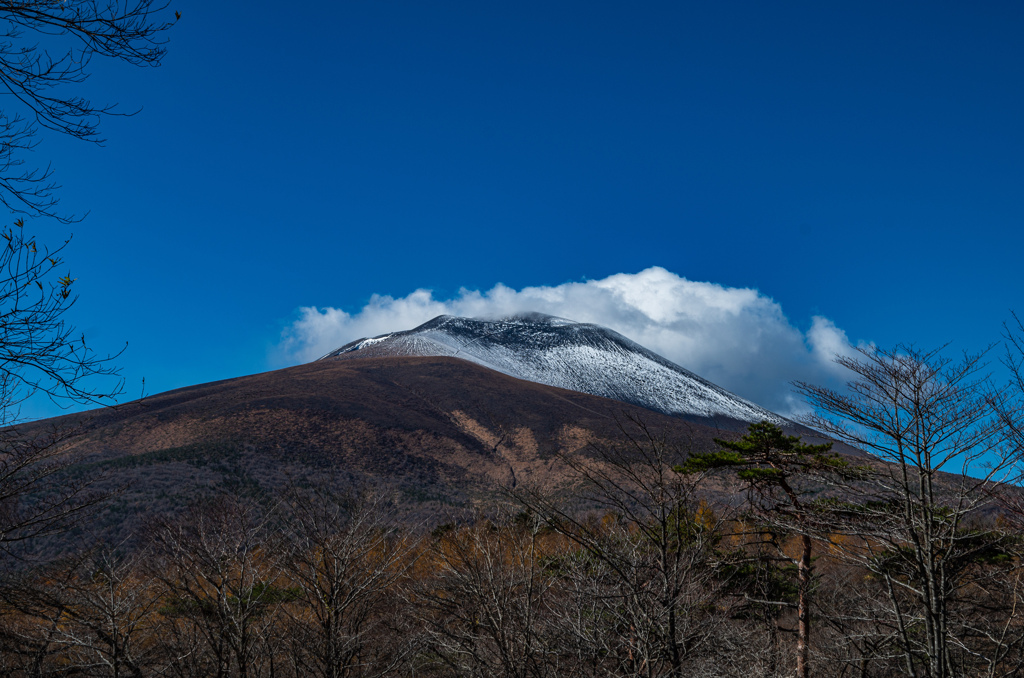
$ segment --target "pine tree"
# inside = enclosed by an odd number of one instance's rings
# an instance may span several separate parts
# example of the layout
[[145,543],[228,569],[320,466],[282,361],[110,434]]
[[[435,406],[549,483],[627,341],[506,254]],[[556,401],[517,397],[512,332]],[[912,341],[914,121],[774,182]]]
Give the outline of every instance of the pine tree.
[[807,678],[810,629],[809,599],[812,576],[812,510],[808,502],[808,494],[814,493],[812,480],[850,472],[849,464],[837,454],[831,452],[831,444],[804,444],[799,437],[786,435],[780,427],[767,420],[748,426],[748,433],[736,441],[714,439],[721,449],[714,452],[695,454],[675,469],[682,473],[700,473],[719,468],[735,469],[737,478],[745,485],[751,506],[757,516],[769,524],[793,530],[799,534],[801,546],[796,562],[798,579],[797,588],[798,642],[796,676]]

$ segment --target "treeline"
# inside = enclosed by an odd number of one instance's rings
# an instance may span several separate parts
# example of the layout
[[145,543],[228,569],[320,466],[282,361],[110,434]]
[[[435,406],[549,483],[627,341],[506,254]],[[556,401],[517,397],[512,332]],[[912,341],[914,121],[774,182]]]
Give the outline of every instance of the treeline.
[[[394,508],[379,495],[339,495],[318,487],[295,488],[263,502],[226,494],[196,505],[181,515],[152,523],[141,547],[126,550],[100,543],[78,555],[5,578],[0,605],[0,674],[14,676],[726,676],[793,676],[798,650],[802,533],[775,520],[761,520],[749,504],[733,507],[709,504],[707,486],[720,487],[722,471],[692,473],[693,455],[642,430],[623,444],[566,460],[577,474],[571,499],[523,491],[470,523],[417,530],[402,524]],[[927,675],[926,603],[917,596],[924,579],[906,566],[909,544],[898,549],[848,532],[816,533],[812,585],[805,591],[812,621],[806,674],[826,676]],[[945,569],[942,615],[951,676],[1018,676],[1024,666],[1024,586],[1020,532],[1008,522],[987,520],[962,531],[975,547]],[[825,496],[820,511],[852,511],[853,504]],[[750,442],[770,426],[761,425],[742,440]],[[821,488],[807,488],[801,496],[822,496]],[[857,561],[865,548],[877,561]]]

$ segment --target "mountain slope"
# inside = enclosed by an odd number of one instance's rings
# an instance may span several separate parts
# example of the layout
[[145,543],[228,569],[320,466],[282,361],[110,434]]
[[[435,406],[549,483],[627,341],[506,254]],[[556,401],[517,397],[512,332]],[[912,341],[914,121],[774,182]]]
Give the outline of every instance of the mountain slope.
[[781,425],[792,425],[789,421],[706,380],[608,328],[539,314],[526,314],[497,320],[482,320],[442,315],[414,329],[351,342],[319,359],[323,361],[370,357],[407,356],[445,356],[461,358],[517,378],[621,401],[671,415],[707,419],[723,418],[745,422],[771,421]]
[[141,535],[147,518],[172,513],[202,497],[223,491],[268,498],[290,483],[327,481],[340,487],[383,487],[413,514],[429,522],[454,511],[471,511],[497,487],[524,483],[555,489],[565,482],[567,469],[557,461],[558,453],[586,452],[590,444],[615,445],[624,438],[620,423],[630,427],[629,418],[644,422],[655,434],[679,441],[686,450],[713,450],[713,437],[736,434],[614,401],[513,378],[466,361],[441,357],[395,357],[321,362],[180,389],[110,408],[38,422],[37,427],[79,430],[67,444],[77,463],[68,471],[77,478],[97,480],[97,489],[120,491],[93,519],[87,538],[104,538],[116,543],[132,534]]

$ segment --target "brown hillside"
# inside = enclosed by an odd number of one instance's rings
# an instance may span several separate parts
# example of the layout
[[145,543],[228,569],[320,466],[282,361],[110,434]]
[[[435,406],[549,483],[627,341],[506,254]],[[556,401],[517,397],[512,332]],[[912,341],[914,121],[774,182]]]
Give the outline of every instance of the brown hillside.
[[495,486],[526,482],[554,487],[563,479],[554,453],[584,449],[590,442],[620,439],[619,422],[631,416],[643,420],[654,430],[703,449],[713,438],[736,428],[737,422],[689,422],[612,400],[519,380],[459,359],[435,357],[403,357],[321,362],[171,391],[113,408],[46,422],[81,427],[82,433],[70,441],[70,448],[83,456],[72,472],[102,477],[102,488],[125,488],[97,518],[95,531],[122,537],[135,530],[147,516],[175,510],[202,496],[225,488],[266,497],[287,483],[327,478],[336,483],[382,484],[394,490],[405,504],[435,515],[445,507],[470,509]]

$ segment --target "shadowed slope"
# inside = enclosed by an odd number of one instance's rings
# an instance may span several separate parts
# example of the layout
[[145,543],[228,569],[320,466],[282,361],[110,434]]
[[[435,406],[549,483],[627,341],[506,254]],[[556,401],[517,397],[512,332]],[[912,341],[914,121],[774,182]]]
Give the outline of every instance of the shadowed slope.
[[[616,444],[624,439],[620,424],[631,418],[645,423],[657,435],[678,441],[684,450],[706,451],[714,447],[713,437],[737,435],[746,423],[726,419],[689,421],[613,400],[517,379],[460,359],[441,357],[393,357],[317,362],[296,367],[175,390],[113,408],[38,422],[40,428],[56,425],[80,428],[81,433],[69,441],[68,448],[81,456],[69,472],[81,479],[95,479],[100,490],[119,490],[78,538],[116,540],[140,534],[151,517],[176,511],[202,497],[223,491],[270,500],[289,483],[326,482],[340,488],[353,485],[383,487],[395,495],[409,517],[433,523],[451,511],[471,511],[499,487],[524,483],[550,489],[562,487],[568,475],[556,453],[583,451],[591,444]],[[732,492],[723,486],[713,492]]]
[[137,531],[147,517],[174,510],[221,489],[264,498],[289,483],[323,478],[339,484],[383,485],[393,491],[414,514],[437,517],[439,511],[470,508],[497,486],[527,482],[549,487],[559,486],[566,477],[554,454],[582,450],[589,444],[621,439],[620,422],[631,416],[644,421],[655,430],[703,449],[727,430],[671,417],[624,403],[517,379],[462,360],[431,357],[402,357],[322,362],[176,390],[113,408],[40,423],[81,426],[83,432],[69,443],[82,456],[71,472],[102,477],[101,488],[124,488],[98,517],[93,529],[111,539]]

